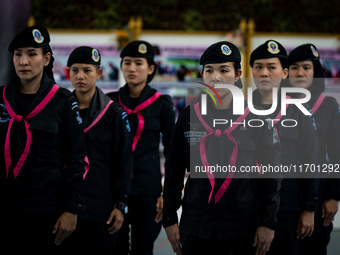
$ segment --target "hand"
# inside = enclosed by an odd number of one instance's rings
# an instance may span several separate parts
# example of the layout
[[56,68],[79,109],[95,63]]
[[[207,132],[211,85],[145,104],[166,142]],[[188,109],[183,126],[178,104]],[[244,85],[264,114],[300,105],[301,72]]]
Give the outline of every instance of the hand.
[[68,212],[64,212],[59,218],[54,226],[53,230],[53,234],[56,234],[55,241],[55,245],[60,245],[64,240],[67,237],[76,229],[77,219],[77,214],[73,214]]
[[162,217],[163,203],[163,199],[162,195],[157,199],[156,206],[156,215],[155,220],[158,224],[161,221]]
[[112,226],[110,226],[108,230],[109,230],[109,234],[113,234],[117,232],[121,227],[124,221],[124,216],[122,212],[118,209],[116,208],[114,209],[113,209],[106,223],[106,224],[110,225],[113,219],[114,219]]
[[324,202],[322,206],[322,218],[324,218],[324,223],[323,225],[327,227],[328,226],[330,225],[333,220],[334,222],[334,217],[338,210],[338,201],[337,201],[333,199],[329,199]]
[[307,235],[309,238],[312,234],[314,230],[314,212],[303,211],[300,216],[298,224],[297,234],[297,238],[299,238],[304,239]]
[[265,255],[266,252],[269,251],[272,241],[274,237],[274,230],[268,228],[263,226],[259,226],[256,231],[253,245],[254,247],[257,246],[256,249],[256,255]]
[[180,232],[179,228],[177,224],[175,224],[173,225],[165,228],[165,229],[168,239],[172,246],[174,252],[178,255],[182,255],[181,244]]

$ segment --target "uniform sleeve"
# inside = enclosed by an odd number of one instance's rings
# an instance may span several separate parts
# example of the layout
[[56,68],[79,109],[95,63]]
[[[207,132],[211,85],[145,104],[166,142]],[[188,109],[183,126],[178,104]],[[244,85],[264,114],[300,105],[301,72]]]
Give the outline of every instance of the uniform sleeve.
[[165,176],[163,196],[164,201],[163,210],[163,227],[165,228],[174,224],[178,223],[177,211],[181,205],[182,192],[184,184],[184,179],[186,167],[185,156],[185,148],[186,140],[184,136],[183,129],[184,123],[182,119],[182,115],[180,115],[175,126],[173,134],[169,148],[169,153],[165,165]]
[[[258,178],[255,180],[257,185],[258,190],[259,212],[259,226],[264,226],[274,230],[276,226],[277,222],[276,215],[278,211],[280,201],[279,192],[281,185],[281,176],[270,176],[270,179],[264,176]],[[257,129],[255,141],[256,141],[256,159],[258,163],[264,165],[279,166],[281,163],[281,154],[279,144],[274,138],[276,130],[268,125],[266,125],[262,128]]]
[[133,160],[132,153],[132,140],[130,134],[130,126],[126,112],[119,106],[118,112],[117,112],[114,125],[115,129],[113,133],[113,139],[112,143],[114,147],[113,151],[112,160],[114,163],[113,169],[114,173],[113,177],[114,187],[113,191],[116,202],[127,203],[128,196],[131,187],[130,184],[132,177],[132,164]]
[[[318,137],[313,116],[306,116],[300,112],[300,117],[298,122],[299,128],[299,135],[298,146],[297,151],[299,160],[299,164],[306,164],[313,165],[317,166],[321,164],[320,154],[321,155]],[[311,205],[315,211],[318,200],[318,191],[319,181],[318,176],[315,175],[318,173],[309,173],[314,175],[309,178],[302,178],[300,179],[302,195],[302,209],[310,211]],[[304,105],[308,109],[308,105]]]
[[[332,100],[334,109],[330,109],[330,114],[332,114],[331,120],[332,120],[327,131],[327,136],[326,140],[327,146],[327,150],[329,159],[329,163],[335,165],[340,165],[340,112],[340,108],[336,101]],[[326,199],[334,199],[340,201],[340,178],[335,179],[326,179]]]
[[83,130],[82,121],[79,112],[78,105],[73,95],[69,95],[66,106],[64,110],[62,125],[62,149],[64,164],[63,174],[62,172],[65,198],[65,210],[72,213],[77,213],[83,210],[83,205],[81,199],[81,187],[83,179],[84,170],[84,160],[86,147],[85,136]]
[[162,121],[161,125],[162,141],[164,148],[164,153],[165,157],[167,157],[169,149],[170,143],[170,141],[175,124],[175,120],[176,114],[175,109],[170,97],[166,95],[166,103],[164,109],[162,113]]
[[340,201],[340,179],[338,178],[336,179],[327,179],[326,182],[326,191],[325,198],[328,199],[333,199],[339,201]]

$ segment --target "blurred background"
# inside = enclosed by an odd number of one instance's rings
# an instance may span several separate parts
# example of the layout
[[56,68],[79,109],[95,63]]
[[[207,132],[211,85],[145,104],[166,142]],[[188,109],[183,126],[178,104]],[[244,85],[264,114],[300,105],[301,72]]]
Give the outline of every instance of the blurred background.
[[[0,85],[6,84],[13,74],[12,56],[7,49],[10,42],[19,31],[29,25],[41,25],[47,27],[51,36],[51,46],[55,57],[54,74],[58,85],[72,89],[66,66],[68,56],[75,47],[85,45],[98,48],[102,56],[103,78],[96,84],[106,92],[119,89],[124,83],[120,70],[119,51],[131,40],[146,40],[154,46],[158,68],[157,74],[150,85],[162,92],[171,95],[178,113],[188,104],[190,82],[200,76],[199,58],[208,46],[218,41],[227,40],[238,46],[242,54],[243,78],[251,78],[251,70],[249,64],[249,57],[252,50],[269,39],[277,40],[286,48],[288,53],[297,46],[306,43],[314,43],[318,49],[327,81],[325,94],[332,95],[340,102],[340,45],[340,0],[239,0],[235,1],[213,0],[164,0],[160,1],[154,0],[87,0],[0,0]],[[155,247],[157,254],[168,254],[171,250],[163,231]],[[334,252],[328,254],[340,254],[340,245],[334,242],[330,245]],[[333,232],[340,238],[340,217],[338,213],[335,226],[338,230]],[[244,88],[251,85],[246,82]]]
[[[0,41],[0,55],[2,68],[0,70],[0,84],[5,84],[10,77],[11,57],[7,50],[8,45],[16,33],[26,26],[35,24],[47,27],[51,35],[51,45],[56,59],[54,67],[55,78],[60,86],[70,86],[66,65],[68,55],[76,46],[87,45],[98,48],[101,52],[104,75],[97,85],[108,91],[117,89],[124,84],[120,74],[120,63],[119,52],[130,40],[146,40],[155,47],[158,72],[152,84],[165,89],[170,87],[173,93],[184,96],[187,83],[200,76],[199,58],[208,46],[218,41],[225,40],[233,42],[242,51],[242,60],[243,78],[251,78],[249,56],[252,50],[268,39],[275,39],[285,46],[288,52],[302,43],[314,43],[319,50],[326,77],[333,78],[340,78],[340,2],[336,0],[299,0],[295,1],[269,0],[240,0],[236,1],[212,0],[207,1],[199,0],[165,0],[161,1],[151,0],[138,1],[134,0],[91,0],[87,1],[77,0],[0,0],[0,24],[1,28]],[[337,89],[331,87],[332,92]]]

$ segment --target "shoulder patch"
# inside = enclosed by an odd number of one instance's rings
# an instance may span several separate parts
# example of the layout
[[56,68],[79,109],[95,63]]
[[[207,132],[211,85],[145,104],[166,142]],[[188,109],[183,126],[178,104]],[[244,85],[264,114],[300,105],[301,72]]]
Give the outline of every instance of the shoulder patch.
[[71,92],[66,89],[67,92],[62,91],[62,94],[63,92],[66,97],[67,95],[68,100],[68,104],[69,104],[71,108],[69,109],[74,112],[75,112],[76,118],[77,121],[79,125],[83,124],[82,118],[81,118],[80,114],[80,110],[77,102],[75,98]]
[[79,107],[77,102],[76,101],[72,103],[71,106],[71,110],[75,112],[76,116],[76,119],[79,125],[81,125],[83,122],[82,117],[81,119]]
[[0,104],[0,123],[4,123],[9,122],[11,118],[10,117],[5,105],[6,104]]
[[130,133],[131,131],[130,123],[129,120],[128,115],[124,109],[123,109],[119,103],[115,102],[114,103],[110,105],[113,107],[119,116],[120,119],[122,120],[123,124],[125,127],[126,132]]
[[127,113],[124,111],[125,112],[121,112],[121,118],[125,126],[127,132],[130,133],[131,131],[130,123],[129,122]]

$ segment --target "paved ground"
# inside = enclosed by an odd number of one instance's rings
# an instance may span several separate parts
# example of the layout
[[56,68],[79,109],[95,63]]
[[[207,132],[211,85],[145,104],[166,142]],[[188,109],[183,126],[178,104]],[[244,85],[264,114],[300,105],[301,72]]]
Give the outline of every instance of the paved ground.
[[[164,229],[163,228],[158,238],[155,243],[154,250],[154,255],[167,255],[174,254],[170,244],[167,239]],[[331,240],[328,249],[328,255],[340,255],[340,229],[335,229],[334,231],[333,229]]]
[[165,233],[164,228],[162,228],[161,232],[156,241],[154,247],[154,255],[159,255],[174,254],[174,253]]
[[340,229],[337,229],[333,230],[330,243],[328,249],[328,255],[339,255],[340,253]]

